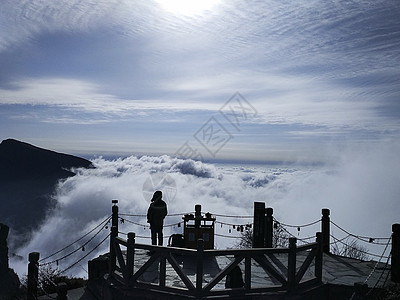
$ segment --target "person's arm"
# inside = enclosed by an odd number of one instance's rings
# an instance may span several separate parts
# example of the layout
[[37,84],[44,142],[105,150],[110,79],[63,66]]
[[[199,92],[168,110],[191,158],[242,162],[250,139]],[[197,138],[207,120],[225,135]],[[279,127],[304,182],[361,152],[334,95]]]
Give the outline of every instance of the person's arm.
[[167,205],[165,203],[164,210],[164,219],[166,217],[168,213],[167,209]]
[[147,221],[149,224],[152,220],[152,216],[153,214],[152,210],[152,206],[150,205],[147,212]]

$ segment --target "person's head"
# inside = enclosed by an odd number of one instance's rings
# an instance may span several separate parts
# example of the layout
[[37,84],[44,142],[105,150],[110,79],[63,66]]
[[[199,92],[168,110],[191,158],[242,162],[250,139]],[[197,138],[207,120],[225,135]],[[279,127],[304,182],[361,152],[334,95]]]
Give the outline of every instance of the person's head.
[[162,192],[160,191],[156,191],[153,195],[153,199],[152,197],[151,202],[154,202],[162,198]]

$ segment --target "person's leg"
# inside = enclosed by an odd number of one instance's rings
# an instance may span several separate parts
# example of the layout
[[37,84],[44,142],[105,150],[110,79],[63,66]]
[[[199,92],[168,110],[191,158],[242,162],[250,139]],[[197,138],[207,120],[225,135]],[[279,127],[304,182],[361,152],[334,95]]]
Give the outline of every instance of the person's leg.
[[151,228],[151,235],[152,245],[157,245],[157,230],[153,228]]
[[161,246],[163,245],[163,235],[162,226],[158,231],[158,245]]

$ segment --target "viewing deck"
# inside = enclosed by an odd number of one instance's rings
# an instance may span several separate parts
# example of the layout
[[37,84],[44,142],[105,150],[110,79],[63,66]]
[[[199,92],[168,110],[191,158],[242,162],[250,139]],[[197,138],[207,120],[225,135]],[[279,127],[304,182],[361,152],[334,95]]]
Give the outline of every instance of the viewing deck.
[[[121,251],[118,257],[115,270],[111,276],[107,274],[89,282],[85,296],[94,296],[98,299],[236,299],[264,299],[268,295],[269,299],[320,299],[329,293],[331,299],[339,299],[353,295],[355,283],[363,283],[368,277],[368,285],[373,286],[391,273],[385,264],[372,261],[362,261],[330,254],[321,253],[322,262],[320,275],[316,258],[318,242],[296,248],[296,261],[294,273],[294,277],[290,275],[289,269],[291,257],[289,249],[283,249],[203,250],[202,264],[196,250],[135,244],[133,271],[129,276],[126,269],[128,258],[128,251]],[[237,265],[243,272],[244,286],[240,288],[226,288],[226,276]],[[196,281],[201,277],[201,285]],[[199,267],[203,275],[199,276]],[[100,261],[106,257],[99,257]]]

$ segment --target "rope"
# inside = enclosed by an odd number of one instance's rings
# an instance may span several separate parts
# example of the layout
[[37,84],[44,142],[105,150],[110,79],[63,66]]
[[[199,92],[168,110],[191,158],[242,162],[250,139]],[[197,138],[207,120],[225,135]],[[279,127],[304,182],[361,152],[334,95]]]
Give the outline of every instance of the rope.
[[[233,215],[217,214],[212,214],[212,215],[220,217],[233,218],[253,218],[253,216],[237,215]],[[204,213],[203,211],[202,213]]]
[[46,260],[51,257],[54,256],[70,247],[76,243],[80,241],[91,233],[99,227],[104,223],[108,223],[108,222],[111,218],[111,216],[109,216],[98,225],[83,236],[75,241],[71,243],[63,248],[52,254],[46,257],[39,260],[39,262]]
[[241,238],[241,236],[231,236],[220,234],[215,233],[214,235],[217,236],[227,238],[236,238],[234,239],[238,238]]
[[[127,222],[138,226],[150,228],[150,225],[136,222],[123,218],[121,218],[121,221],[124,222],[126,221]],[[175,223],[163,225],[164,229],[166,227],[170,227],[177,226],[182,223],[184,222],[177,222],[179,223]]]
[[[376,289],[377,286],[386,270],[387,270],[387,266],[388,266],[389,259],[391,256],[391,254],[390,254],[381,273],[373,288],[367,293],[367,295],[371,293],[372,291],[372,290]],[[384,287],[384,284],[385,286],[387,280],[390,273],[391,272],[387,272],[386,278],[384,282],[383,283],[382,287]]]
[[305,238],[299,238],[294,235],[287,230],[287,229],[282,226],[279,228],[283,228],[281,229],[283,230],[290,236],[296,238],[296,240],[297,240],[303,243],[304,244],[309,244],[305,241],[313,238],[315,238],[314,236],[310,236]]
[[253,223],[239,224],[241,225],[237,224],[229,223],[217,221],[214,222],[217,224],[218,224],[230,226],[237,226],[241,227],[239,226],[249,227],[253,226]]
[[84,259],[88,256],[99,247],[102,243],[108,239],[111,233],[109,233],[102,241],[89,252],[84,256],[74,263],[62,271],[61,270],[60,274],[64,273],[73,267]]
[[[375,257],[380,257],[380,255],[373,254],[362,250],[361,249],[357,249],[357,251],[358,251],[365,254]],[[338,242],[353,249],[356,248],[349,245],[345,243],[341,241],[344,239],[342,239],[340,240],[333,236],[331,237],[336,240]],[[386,257],[384,256],[384,258],[388,258]],[[350,236],[352,236],[351,234]]]
[[[147,214],[135,214],[123,213],[119,213],[120,216],[124,216],[137,217],[147,217]],[[183,216],[183,215],[192,213],[194,212],[186,212],[184,213],[175,213],[169,214],[165,217],[181,216]]]
[[49,283],[53,285],[55,287],[58,285],[52,280],[50,276],[41,270],[40,269],[39,267],[39,272],[41,276],[45,277]]
[[351,233],[347,231],[332,221],[330,221],[332,224],[342,231],[349,235],[366,243],[373,243],[377,245],[386,245],[386,243],[382,243],[374,242],[374,240],[388,240],[392,239],[389,237],[389,238],[371,237],[359,236]]
[[315,221],[307,224],[299,225],[293,225],[287,224],[280,222],[274,218],[273,218],[275,222],[276,222],[286,227],[296,228],[300,228],[307,227],[314,225],[322,221],[321,220],[321,219]]
[[[51,278],[48,274],[44,272],[39,268],[38,267],[39,274],[40,276],[45,277],[45,278],[52,286],[56,288],[57,286],[57,285]],[[52,299],[56,299],[56,298],[52,296],[45,290],[43,286],[43,282],[40,282],[40,285],[38,282],[38,285],[43,293],[44,294],[48,297]]]
[[[376,263],[374,267],[364,282],[364,284],[366,284],[372,275],[375,271],[382,258],[383,258],[388,246],[390,242],[390,239],[389,239],[383,252],[382,253],[382,254],[379,259]],[[390,256],[389,254],[388,258],[388,260]]]
[[127,222],[138,226],[150,228],[150,225],[146,224],[143,224],[139,223],[126,219],[121,219]]
[[332,237],[334,240],[334,242],[330,242],[330,246],[331,245],[335,244],[335,246],[338,242],[344,244],[343,241],[344,240],[348,238],[349,237],[351,236],[349,235],[348,235],[342,238],[343,239],[338,239],[332,235]]
[[68,254],[67,254],[62,257],[49,262],[43,263],[39,265],[41,266],[48,265],[56,262],[58,264],[59,261],[64,259],[68,257],[82,249],[94,239],[107,225],[107,224],[108,223],[104,224],[102,228],[92,237],[85,243],[80,247],[76,249]]

